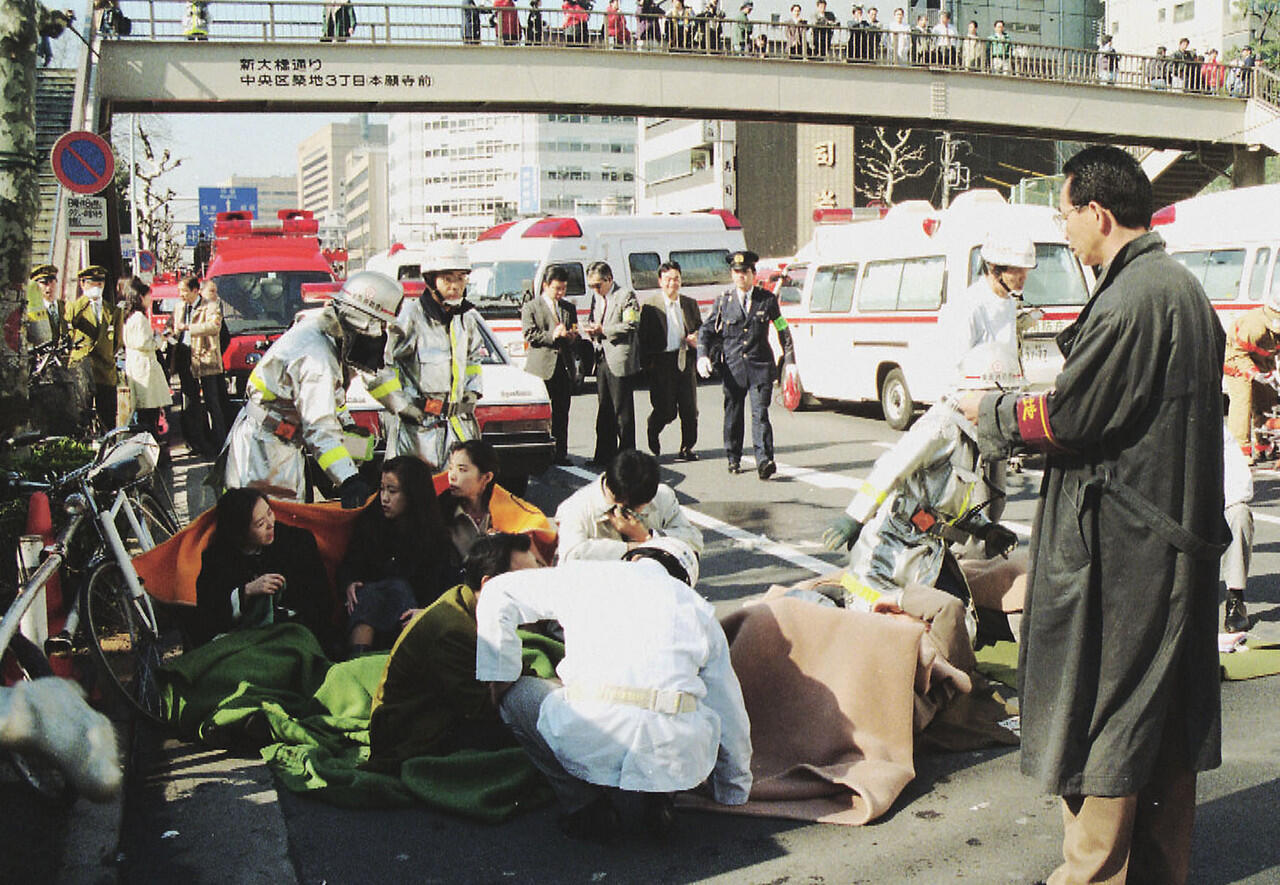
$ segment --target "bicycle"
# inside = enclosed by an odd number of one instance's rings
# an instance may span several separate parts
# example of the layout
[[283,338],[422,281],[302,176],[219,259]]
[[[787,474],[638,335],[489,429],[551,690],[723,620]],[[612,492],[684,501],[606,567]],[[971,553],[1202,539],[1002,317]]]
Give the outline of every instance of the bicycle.
[[[75,604],[69,612],[65,630],[46,644],[46,652],[88,648],[115,695],[151,721],[164,723],[158,669],[183,651],[182,631],[156,607],[145,591],[131,560],[176,532],[176,518],[147,485],[158,461],[159,445],[149,433],[119,427],[104,437],[95,460],[48,483],[8,476],[8,486],[20,492],[51,492],[64,496],[68,520],[55,541],[45,548],[45,558],[33,572],[25,576],[14,600],[0,622],[0,648],[30,657],[29,643],[17,633],[21,618],[40,596],[49,579],[65,566],[81,576]],[[87,523],[95,527],[95,537],[86,544],[87,533],[80,530]]]

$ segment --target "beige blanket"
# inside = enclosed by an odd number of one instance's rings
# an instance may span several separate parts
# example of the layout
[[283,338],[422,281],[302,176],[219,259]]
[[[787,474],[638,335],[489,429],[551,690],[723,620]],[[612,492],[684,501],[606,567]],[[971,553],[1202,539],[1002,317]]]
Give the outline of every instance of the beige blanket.
[[[932,746],[955,749],[1017,742],[1013,734],[995,724],[1009,712],[973,670],[974,660],[963,625],[963,612],[939,591],[917,586],[904,596],[904,608],[922,616],[854,613],[781,596],[787,588],[773,587],[762,602],[746,606],[722,620],[752,726],[754,784],[748,805],[732,808],[689,796],[681,804],[723,811],[860,826],[884,814],[915,775],[913,757],[916,735],[928,727]],[[828,575],[801,586],[833,580]],[[983,690],[974,695],[975,678]]]

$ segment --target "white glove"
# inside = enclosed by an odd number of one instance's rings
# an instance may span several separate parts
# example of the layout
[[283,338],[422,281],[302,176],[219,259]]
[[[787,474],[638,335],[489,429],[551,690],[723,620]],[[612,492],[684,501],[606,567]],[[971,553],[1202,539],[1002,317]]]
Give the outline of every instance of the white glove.
[[712,373],[712,364],[710,358],[706,356],[698,357],[696,369],[699,376],[705,379],[710,377]]

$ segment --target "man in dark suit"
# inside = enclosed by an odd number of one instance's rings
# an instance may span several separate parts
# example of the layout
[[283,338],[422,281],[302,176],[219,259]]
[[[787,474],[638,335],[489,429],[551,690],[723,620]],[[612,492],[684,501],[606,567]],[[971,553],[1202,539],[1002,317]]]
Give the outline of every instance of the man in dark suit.
[[521,310],[522,333],[527,345],[525,370],[545,381],[552,408],[552,432],[555,442],[555,464],[564,465],[571,463],[567,454],[568,421],[573,377],[572,349],[578,337],[576,312],[572,305],[563,301],[568,282],[568,272],[561,266],[551,266],[544,274],[540,294],[525,302]]
[[641,313],[635,293],[616,286],[611,267],[606,263],[598,260],[587,267],[586,283],[593,293],[589,323],[581,330],[590,337],[596,348],[596,383],[598,399],[595,450],[589,465],[604,468],[618,451],[635,448],[634,386],[640,369],[640,352],[637,341]]
[[772,432],[768,411],[774,377],[773,355],[768,339],[769,327],[775,328],[787,365],[794,365],[795,359],[791,336],[774,295],[755,285],[755,267],[758,257],[753,251],[735,252],[729,259],[734,285],[717,297],[710,314],[700,329],[697,370],[702,377],[710,377],[714,363],[720,366],[724,395],[724,443],[730,473],[739,473],[744,431],[743,405],[748,393],[751,398],[753,444],[758,476],[765,481],[776,472]]
[[191,322],[192,316],[200,299],[198,278],[190,275],[181,282],[178,289],[181,301],[176,307],[170,319],[176,337],[172,349],[172,368],[179,378],[182,402],[181,427],[183,438],[189,450],[209,459],[216,457],[219,451],[210,438],[209,428],[209,418],[202,395],[200,380],[193,374],[190,333],[185,327]]
[[702,321],[697,300],[679,293],[682,280],[679,263],[670,260],[660,266],[658,275],[663,296],[645,304],[641,311],[640,338],[650,382],[651,413],[647,425],[649,447],[655,456],[660,454],[660,431],[678,416],[680,420],[681,442],[676,461],[695,461],[697,457],[693,450],[697,437],[697,381],[695,373],[698,333]]

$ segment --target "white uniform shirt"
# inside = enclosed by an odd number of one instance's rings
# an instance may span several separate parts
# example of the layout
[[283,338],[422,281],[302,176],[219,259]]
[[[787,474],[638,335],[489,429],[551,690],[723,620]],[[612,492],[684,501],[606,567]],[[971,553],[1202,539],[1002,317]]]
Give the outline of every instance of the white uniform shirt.
[[663,297],[667,322],[667,337],[665,351],[674,352],[679,350],[685,337],[684,325],[685,321],[683,310],[678,295],[674,300]]
[[670,714],[600,699],[568,699],[564,688],[551,693],[540,707],[537,728],[568,773],[584,781],[639,792],[671,792],[696,787],[710,775],[715,800],[723,804],[744,804],[752,787],[750,726],[738,680],[731,666],[728,645],[711,605],[652,560],[633,562],[575,562],[553,568],[516,571],[490,579],[477,597],[477,680],[513,682],[521,673],[521,643],[515,631],[518,625],[548,618],[558,619],[564,629],[566,653],[556,672],[565,685],[579,691],[607,687],[686,692],[697,699],[696,711]]
[[964,359],[977,346],[989,342],[1007,346],[1013,354],[1018,352],[1017,326],[1017,301],[1011,297],[1001,297],[993,291],[988,278],[984,274],[965,290],[958,299],[946,305],[939,318],[939,331],[945,345],[950,347],[954,358],[954,378],[960,381]]
[[[562,502],[555,513],[559,532],[558,555],[561,562],[575,559],[618,560],[627,552],[628,544],[606,518],[611,505],[606,501],[602,478],[598,478]],[[690,523],[683,511],[673,490],[667,484],[659,484],[654,500],[636,510],[641,521],[653,534],[674,537],[685,542],[700,556],[703,549],[703,539],[700,531]]]

